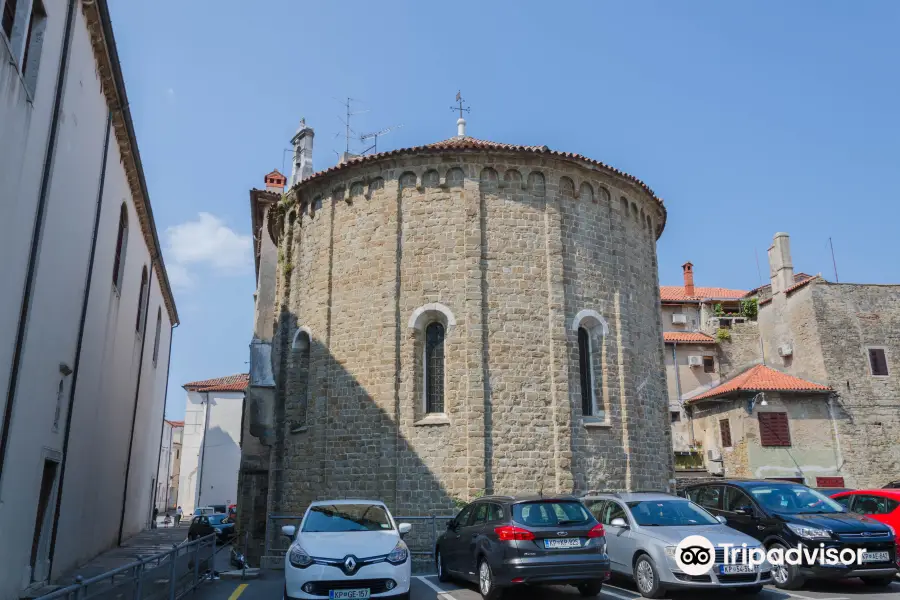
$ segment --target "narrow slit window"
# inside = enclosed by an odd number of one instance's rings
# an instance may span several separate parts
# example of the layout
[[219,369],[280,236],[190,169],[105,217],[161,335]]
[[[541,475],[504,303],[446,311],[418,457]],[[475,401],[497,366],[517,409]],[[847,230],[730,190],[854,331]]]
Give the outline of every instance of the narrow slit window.
[[117,290],[121,290],[127,243],[128,221],[126,204],[122,203],[120,212],[116,245],[115,250],[112,278],[113,284]]
[[154,367],[158,362],[159,351],[161,332],[161,307],[158,307],[157,320],[156,325],[155,338],[152,358]]
[[425,334],[424,378],[425,382],[425,405],[426,413],[444,413],[444,350],[445,332],[444,327],[441,323],[433,322],[426,327]]
[[582,411],[583,416],[594,416],[592,359],[589,333],[584,327],[580,327],[578,330],[579,364],[581,387]]
[[136,332],[140,334],[142,333],[144,320],[144,309],[145,303],[144,301],[146,294],[148,279],[146,266],[144,266],[142,272],[141,280],[140,284],[138,302],[136,322]]
[[886,355],[884,349],[878,348],[872,348],[868,350],[871,372],[873,376],[888,376],[889,372],[886,359]]

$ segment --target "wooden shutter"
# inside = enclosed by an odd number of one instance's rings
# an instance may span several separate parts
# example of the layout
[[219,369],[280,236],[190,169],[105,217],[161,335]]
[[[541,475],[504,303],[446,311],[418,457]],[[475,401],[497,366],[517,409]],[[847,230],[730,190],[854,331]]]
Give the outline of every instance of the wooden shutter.
[[723,448],[730,447],[732,446],[732,440],[730,428],[730,421],[727,419],[721,419],[720,423],[721,443]]
[[770,446],[787,447],[791,446],[790,434],[787,413],[783,412],[763,412],[758,414],[758,418],[760,431],[761,446]]

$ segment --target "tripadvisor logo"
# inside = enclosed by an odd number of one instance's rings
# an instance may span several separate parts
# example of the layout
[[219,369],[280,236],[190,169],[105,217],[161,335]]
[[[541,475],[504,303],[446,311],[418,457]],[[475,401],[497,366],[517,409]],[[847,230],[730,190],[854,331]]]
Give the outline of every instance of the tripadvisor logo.
[[[815,564],[826,566],[850,566],[862,564],[867,553],[866,549],[834,548],[826,548],[823,542],[817,547],[800,546],[788,549],[775,548],[767,550],[761,546],[749,547],[745,544],[738,546],[734,544],[719,544],[722,565],[746,565],[754,569],[767,561],[770,565],[787,565],[791,566]],[[707,573],[716,561],[716,548],[706,537],[699,535],[693,535],[685,538],[676,546],[674,556],[677,566],[685,573],[692,576],[698,576]]]

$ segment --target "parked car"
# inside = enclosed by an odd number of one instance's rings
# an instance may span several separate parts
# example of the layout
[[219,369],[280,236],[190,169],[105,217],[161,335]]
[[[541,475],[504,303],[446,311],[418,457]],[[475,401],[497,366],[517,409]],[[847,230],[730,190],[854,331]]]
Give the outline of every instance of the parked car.
[[360,500],[330,500],[311,503],[298,528],[291,525],[282,527],[282,533],[292,540],[285,557],[285,600],[298,599],[363,600],[370,597],[408,600],[411,575],[411,562],[409,550],[402,538],[412,527],[406,523],[396,524],[388,508],[380,501]]
[[900,530],[900,490],[886,489],[856,490],[840,493],[832,497],[837,502],[850,512],[864,515],[888,525],[893,529],[896,535]]
[[218,539],[221,543],[225,543],[231,540],[235,533],[235,523],[227,514],[223,514],[215,513],[216,514],[207,515],[209,522],[217,534]]
[[851,488],[828,488],[819,487],[815,488],[812,488],[824,495],[834,498],[838,494],[854,490]]
[[900,480],[896,480],[890,482],[883,487],[883,489],[900,489]]
[[228,509],[227,505],[223,504],[221,505],[212,505],[211,507],[215,513],[226,514]]
[[212,507],[209,506],[205,507],[197,507],[194,509],[193,516],[206,515],[215,513],[217,511]]
[[228,506],[227,514],[232,520],[236,520],[237,516],[237,509],[236,504],[231,504],[233,505]]
[[[724,525],[725,518],[718,519],[688,499],[662,493],[637,492],[633,493],[602,493],[585,495],[583,502],[605,528],[608,551],[612,571],[633,578],[640,593],[646,598],[660,598],[670,589],[701,588],[736,588],[747,593],[759,593],[771,579],[770,566],[766,563],[758,567],[740,564],[725,564],[725,550],[720,544],[732,544],[737,547],[746,544],[748,548],[760,547],[760,541]],[[675,558],[676,545],[690,535],[702,535],[717,547],[715,563],[707,575],[688,575],[678,568]]]
[[774,480],[724,480],[688,486],[685,491],[687,497],[717,516],[725,516],[728,525],[761,541],[766,548],[791,549],[801,544],[813,548],[821,546],[825,548],[865,550],[864,565],[838,567],[813,564],[797,565],[772,565],[772,575],[776,586],[783,589],[797,589],[809,578],[840,578],[859,577],[868,585],[882,587],[889,586],[898,570],[896,545],[892,528],[870,518],[850,513],[838,503],[824,495],[801,484]]
[[573,585],[585,597],[597,596],[610,572],[603,527],[576,497],[528,495],[524,496],[495,496],[483,497],[463,508],[455,518],[448,523],[447,529],[436,542],[435,563],[440,582],[458,578],[476,583],[484,600],[494,600],[507,588],[518,585],[540,584]]
[[209,515],[196,515],[192,517],[187,534],[187,539],[192,541],[205,536],[212,534],[216,532],[209,520]]

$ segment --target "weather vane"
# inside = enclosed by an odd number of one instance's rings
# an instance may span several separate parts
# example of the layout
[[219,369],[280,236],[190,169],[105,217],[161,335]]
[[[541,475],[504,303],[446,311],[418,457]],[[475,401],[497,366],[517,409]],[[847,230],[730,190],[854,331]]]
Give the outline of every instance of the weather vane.
[[470,112],[470,108],[466,107],[465,109],[463,106],[464,101],[461,95],[461,91],[458,91],[455,100],[459,103],[458,107],[455,106],[450,108],[455,111],[458,110],[460,115],[461,120],[463,117],[463,112]]

